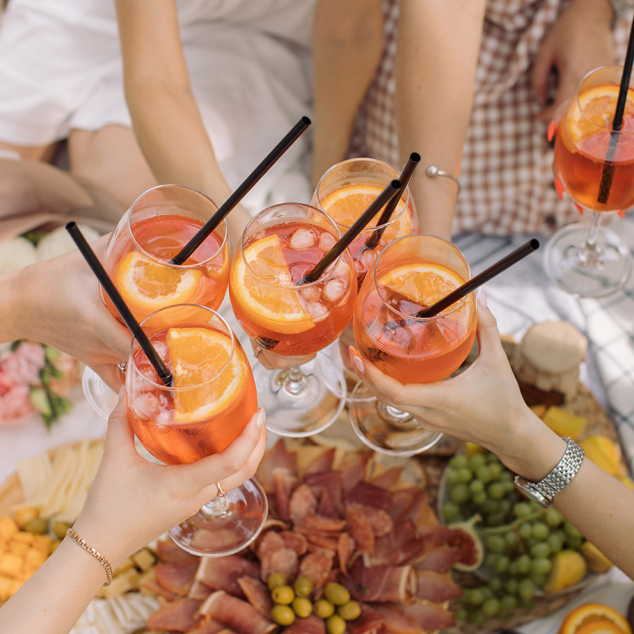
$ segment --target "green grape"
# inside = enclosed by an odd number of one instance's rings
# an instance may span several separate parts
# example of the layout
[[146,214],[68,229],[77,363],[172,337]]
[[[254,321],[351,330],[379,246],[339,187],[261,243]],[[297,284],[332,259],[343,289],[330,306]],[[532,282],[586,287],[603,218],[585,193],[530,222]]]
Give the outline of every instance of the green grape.
[[505,584],[505,588],[506,592],[510,595],[513,595],[517,593],[519,583],[517,579],[512,578],[507,580]]
[[527,517],[531,514],[531,509],[529,504],[525,502],[517,502],[513,507],[513,512],[515,516],[519,519]]
[[547,558],[550,554],[550,548],[546,542],[541,542],[536,544],[530,548],[530,554],[532,558],[536,559],[543,558]]
[[564,520],[564,516],[555,508],[551,506],[547,510],[544,515],[545,522],[552,528],[559,526]]
[[486,460],[485,456],[481,453],[477,453],[469,457],[468,462],[469,468],[475,471],[478,467],[486,465]]
[[534,608],[534,600],[532,599],[521,599],[520,602],[520,606],[530,611]]
[[569,537],[567,540],[567,544],[570,549],[573,550],[578,550],[581,546],[583,542],[584,541],[582,537],[577,538]]
[[567,538],[565,532],[561,529],[560,529],[553,531],[553,535],[557,536],[558,540],[560,541],[562,545],[565,543]]
[[517,561],[511,561],[508,568],[507,573],[508,575],[513,576],[517,576],[518,574]]
[[468,621],[473,624],[480,627],[484,625],[487,620],[487,616],[480,611],[476,611],[478,612],[471,613],[468,618]]
[[518,591],[519,597],[523,600],[529,601],[534,597],[535,591],[535,585],[533,581],[529,579],[522,579],[519,583],[518,587]]
[[515,493],[516,493],[516,489],[513,480],[509,481],[500,479],[500,481],[505,487],[507,494],[512,494],[513,500],[514,501],[517,497]]
[[482,481],[475,479],[470,482],[469,487],[472,494],[478,494],[484,492],[485,487]]
[[537,544],[541,543],[541,540],[534,538],[536,537],[531,537],[530,539],[526,540],[525,539],[524,545],[526,549],[530,550],[530,548],[531,548]]
[[500,603],[501,610],[507,611],[509,612],[513,612],[517,606],[517,600],[515,596],[507,595],[501,598]]
[[488,585],[488,587],[494,594],[500,591],[502,588],[503,583],[500,577],[493,577],[489,580]]
[[470,469],[466,467],[458,468],[458,482],[469,483],[473,478],[473,474]]
[[487,487],[487,493],[490,498],[494,500],[500,500],[504,497],[505,493],[505,489],[503,484],[496,482],[494,482]]
[[531,573],[541,575],[547,575],[550,571],[552,567],[552,562],[546,558],[538,557],[533,560],[531,566]]
[[442,507],[442,514],[444,518],[447,523],[451,523],[455,522],[458,518],[460,514],[460,510],[458,506],[452,502],[445,502]]
[[493,463],[488,466],[490,472],[493,480],[497,480],[501,475],[503,471],[503,469],[502,465],[498,462],[499,463]]
[[465,502],[469,499],[470,495],[469,487],[463,483],[459,483],[452,487],[450,494],[450,500],[456,504],[461,504]]
[[504,470],[500,476],[500,481],[513,483],[514,478],[513,474],[509,471],[508,470]]
[[500,526],[504,525],[505,521],[505,517],[503,513],[497,512],[486,516],[485,524],[488,526]]
[[473,588],[466,590],[463,596],[463,601],[468,604],[474,606],[478,606],[482,604],[485,600],[486,596],[482,588],[478,587],[479,588]]
[[493,617],[498,613],[500,608],[500,604],[498,600],[494,598],[488,600],[482,605],[481,609],[482,613],[489,617]]
[[529,540],[532,536],[532,526],[528,523],[522,523],[519,527],[518,531],[519,535],[522,540]]
[[451,459],[449,464],[453,467],[457,469],[469,466],[468,465],[468,458],[463,454],[458,454]]
[[503,537],[496,534],[486,536],[485,543],[486,547],[489,552],[500,553],[504,551],[506,547],[505,541]]
[[582,535],[574,525],[567,521],[564,521],[563,529],[568,539],[569,538],[581,538]]
[[476,475],[477,479],[481,481],[485,484],[489,482],[493,479],[488,466],[482,466],[477,468]]
[[[473,495],[472,500],[476,505],[480,506],[488,499],[486,493],[487,492],[482,491],[481,493],[477,493]],[[476,480],[471,483],[472,484],[475,482],[481,482],[478,480]]]
[[[502,513],[506,514],[510,512],[512,508],[512,503],[510,500],[506,499],[502,499],[500,502],[500,509]],[[497,483],[501,486],[505,486],[503,484],[499,483]]]
[[557,534],[553,533],[549,535],[546,541],[551,553],[555,554],[561,551],[563,544],[560,540]]
[[497,553],[487,553],[484,558],[483,562],[486,567],[493,568],[493,567],[499,556]]
[[458,483],[459,480],[458,475],[458,470],[454,468],[449,468],[446,473],[446,474],[445,478],[447,483],[452,485]]
[[525,574],[529,572],[531,568],[531,562],[532,564],[531,558],[525,554],[520,556],[517,560],[517,565],[518,573]]
[[516,546],[518,542],[518,537],[517,533],[513,530],[509,530],[504,536],[504,540],[508,548],[512,548]]
[[487,599],[495,598],[495,594],[488,585],[486,586],[482,586],[481,588],[484,594],[484,601],[489,600]]
[[508,569],[510,562],[508,557],[504,555],[500,555],[495,563],[493,567],[496,572],[502,574]]
[[456,621],[465,621],[467,618],[468,613],[466,609],[462,608],[459,609],[458,609],[454,612],[454,616]]
[[546,580],[546,575],[541,575],[533,573],[530,573],[529,578],[534,583],[536,587],[542,587]]
[[547,525],[542,522],[538,522],[533,525],[532,530],[532,535],[535,539],[540,540],[545,540],[549,534],[549,530]]
[[493,514],[499,512],[499,503],[497,500],[493,500],[487,497],[487,500],[482,504],[480,509],[482,513],[488,515]]
[[487,456],[487,461],[489,464],[494,463],[498,463],[500,462],[498,457],[494,454],[490,452]]

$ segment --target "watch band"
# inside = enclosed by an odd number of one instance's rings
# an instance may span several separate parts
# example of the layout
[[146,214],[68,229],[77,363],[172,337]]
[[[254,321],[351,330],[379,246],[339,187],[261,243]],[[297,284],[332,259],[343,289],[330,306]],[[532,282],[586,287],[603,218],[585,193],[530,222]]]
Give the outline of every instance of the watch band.
[[514,480],[515,486],[524,492],[528,494],[540,504],[545,507],[550,505],[554,497],[570,483],[575,476],[584,460],[585,452],[575,441],[566,436],[567,447],[561,459],[551,472],[547,475],[538,483],[533,483],[520,476],[516,476]]

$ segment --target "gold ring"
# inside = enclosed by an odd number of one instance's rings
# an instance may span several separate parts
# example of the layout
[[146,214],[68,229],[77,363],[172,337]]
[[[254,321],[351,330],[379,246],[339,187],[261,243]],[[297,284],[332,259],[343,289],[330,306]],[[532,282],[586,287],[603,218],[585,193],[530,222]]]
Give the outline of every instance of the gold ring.
[[217,497],[225,497],[226,495],[226,491],[225,491],[219,481],[216,483],[217,491]]
[[254,358],[256,358],[256,360],[262,351],[262,348],[258,346],[254,351]]
[[125,373],[127,365],[127,362],[126,361],[119,363],[117,366],[122,373]]

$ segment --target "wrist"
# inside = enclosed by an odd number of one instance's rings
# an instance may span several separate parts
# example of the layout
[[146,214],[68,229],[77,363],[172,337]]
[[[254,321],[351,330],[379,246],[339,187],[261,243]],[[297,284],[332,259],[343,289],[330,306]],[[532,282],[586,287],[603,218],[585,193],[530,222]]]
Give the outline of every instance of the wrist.
[[0,285],[2,300],[0,304],[0,344],[28,337],[28,329],[24,327],[34,310],[27,305],[26,297],[29,287],[28,281],[24,279],[27,274],[25,269],[5,274]]
[[588,20],[591,16],[593,21],[597,20],[606,22],[610,27],[615,19],[619,17],[615,12],[614,7],[616,4],[620,4],[620,0],[573,0],[569,8],[574,8],[579,10],[582,14],[584,20]]

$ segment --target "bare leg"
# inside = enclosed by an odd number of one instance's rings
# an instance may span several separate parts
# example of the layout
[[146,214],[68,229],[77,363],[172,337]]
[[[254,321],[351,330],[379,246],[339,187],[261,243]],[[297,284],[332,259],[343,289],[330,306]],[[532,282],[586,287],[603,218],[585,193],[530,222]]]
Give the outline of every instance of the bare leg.
[[56,149],[57,145],[56,143],[48,145],[38,146],[19,146],[6,143],[0,141],[0,150],[4,150],[13,151],[19,154],[23,159],[34,160],[39,160],[49,162],[52,158]]

